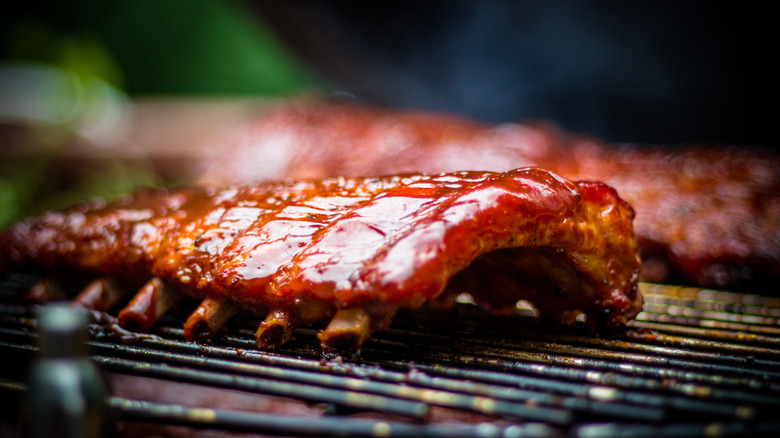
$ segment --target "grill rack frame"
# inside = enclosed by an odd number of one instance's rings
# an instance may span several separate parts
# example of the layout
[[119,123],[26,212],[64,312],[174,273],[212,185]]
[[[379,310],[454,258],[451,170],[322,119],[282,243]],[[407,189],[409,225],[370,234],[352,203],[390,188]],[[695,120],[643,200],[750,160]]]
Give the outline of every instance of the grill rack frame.
[[[184,342],[181,328],[184,312],[163,317],[152,334],[128,345],[106,334],[104,315],[92,323],[91,358],[103,371],[298,400],[323,407],[321,416],[300,421],[268,414],[111,396],[107,402],[119,421],[178,426],[194,429],[305,436],[715,436],[780,433],[780,421],[772,418],[780,403],[780,298],[644,283],[640,285],[648,305],[626,331],[596,335],[582,331],[583,327],[565,329],[542,325],[527,308],[510,317],[494,317],[468,304],[447,315],[431,310],[400,312],[390,329],[376,334],[364,347],[360,357],[326,360],[319,356],[315,328],[298,329],[290,343],[275,352],[256,350],[251,334],[259,321],[254,315],[238,315],[212,345]],[[0,349],[8,357],[25,363],[35,359],[35,306],[21,306],[13,301],[30,283],[31,277],[9,275],[0,282]],[[25,387],[20,376],[0,376],[0,390],[21,396]],[[432,408],[464,414],[465,421],[430,422]],[[362,418],[358,413],[379,413],[379,418]]]

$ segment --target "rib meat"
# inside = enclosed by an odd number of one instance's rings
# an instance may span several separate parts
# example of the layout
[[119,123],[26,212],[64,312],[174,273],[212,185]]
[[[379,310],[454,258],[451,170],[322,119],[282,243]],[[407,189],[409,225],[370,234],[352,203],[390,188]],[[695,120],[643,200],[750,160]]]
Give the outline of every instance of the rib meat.
[[[433,175],[411,174],[371,178],[339,178],[221,188],[198,186],[173,191],[147,190],[127,195],[108,205],[95,199],[65,211],[49,212],[15,225],[0,237],[0,265],[8,269],[40,269],[47,273],[76,270],[127,285],[139,279],[149,280],[119,313],[120,324],[146,330],[183,296],[204,300],[184,326],[188,339],[206,339],[235,313],[243,309],[268,316],[257,330],[258,345],[269,348],[285,342],[295,327],[331,319],[319,336],[325,351],[355,351],[374,331],[386,327],[399,307],[414,308],[432,299],[444,305],[457,295],[468,292],[476,302],[498,311],[510,309],[521,299],[535,303],[542,317],[569,324],[580,313],[594,326],[618,326],[639,313],[643,301],[637,289],[640,261],[632,228],[633,210],[609,187],[600,183],[572,182],[539,168],[521,168],[503,173],[463,172]],[[103,284],[86,288],[79,303],[103,302],[93,295],[116,289]]]
[[281,103],[269,109],[248,131],[241,132],[227,151],[223,150],[209,165],[202,180],[220,184],[249,183],[278,178],[316,178],[341,175],[350,176],[412,172],[435,173],[468,169],[499,171],[525,166],[541,166],[569,179],[602,181],[616,188],[637,212],[635,231],[643,255],[643,279],[655,282],[671,282],[722,288],[759,290],[780,280],[780,155],[767,149],[705,145],[652,146],[648,145],[609,145],[587,137],[568,135],[550,124],[534,123],[488,125],[452,115],[395,111],[352,104],[302,100]]

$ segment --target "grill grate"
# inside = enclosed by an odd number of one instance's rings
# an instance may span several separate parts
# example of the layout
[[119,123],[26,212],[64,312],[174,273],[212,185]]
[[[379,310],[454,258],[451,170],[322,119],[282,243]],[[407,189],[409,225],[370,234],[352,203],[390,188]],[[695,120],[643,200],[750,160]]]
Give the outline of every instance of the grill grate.
[[[151,336],[143,336],[130,343],[110,334],[110,316],[95,313],[90,345],[94,362],[107,373],[115,389],[107,403],[118,419],[118,434],[128,436],[147,426],[164,436],[187,436],[196,428],[206,435],[223,431],[292,436],[716,436],[780,433],[780,420],[775,415],[780,405],[780,298],[671,286],[641,284],[648,305],[625,332],[593,335],[582,327],[564,328],[543,325],[529,309],[519,309],[517,315],[496,318],[465,304],[453,312],[419,311],[398,313],[391,329],[375,334],[358,357],[326,360],[320,357],[316,329],[299,329],[289,343],[277,351],[257,351],[252,334],[260,321],[252,315],[238,315],[211,345],[185,342],[181,325],[188,308],[162,318]],[[23,371],[36,354],[35,307],[16,304],[16,298],[32,279],[11,274],[0,283],[0,349],[7,364],[0,379],[2,392],[20,396],[25,389]]]

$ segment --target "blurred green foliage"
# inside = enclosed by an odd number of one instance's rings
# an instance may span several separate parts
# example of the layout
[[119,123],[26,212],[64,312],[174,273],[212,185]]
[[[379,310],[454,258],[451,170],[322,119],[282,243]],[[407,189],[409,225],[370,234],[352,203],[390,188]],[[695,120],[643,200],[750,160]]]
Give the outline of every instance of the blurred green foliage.
[[[234,0],[120,0],[107,2],[98,0],[75,0],[70,2],[48,1],[34,1],[5,5],[6,13],[0,15],[0,57],[42,60],[83,73],[97,73],[110,83],[123,89],[130,95],[164,94],[185,95],[191,94],[246,95],[266,96],[293,93],[323,84],[290,54],[258,15],[246,3]],[[79,41],[77,57],[69,50],[69,40]]]
[[[45,0],[12,3],[3,7],[4,13],[0,15],[0,68],[3,62],[32,61],[51,66],[66,72],[84,83],[94,78],[104,81],[130,97],[167,96],[274,97],[324,89],[322,82],[292,56],[248,4],[237,0],[120,0],[116,1],[76,0],[65,2]],[[5,138],[0,137],[0,229],[20,217],[48,208],[62,207],[92,196],[111,196],[141,185],[154,185],[160,182],[145,164],[110,161],[96,170],[87,165],[82,179],[63,178],[55,160],[58,151],[72,140],[73,132],[68,126],[35,126],[29,138],[34,154],[6,153]]]

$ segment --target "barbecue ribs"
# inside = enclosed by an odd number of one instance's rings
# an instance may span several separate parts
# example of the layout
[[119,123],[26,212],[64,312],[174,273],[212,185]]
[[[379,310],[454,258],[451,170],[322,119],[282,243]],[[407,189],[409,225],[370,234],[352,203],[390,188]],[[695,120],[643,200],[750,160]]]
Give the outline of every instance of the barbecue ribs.
[[146,190],[124,196],[109,204],[95,199],[64,211],[48,212],[18,223],[0,236],[0,268],[46,272],[83,272],[95,279],[74,300],[87,307],[107,309],[132,290],[136,294],[118,314],[122,326],[147,330],[183,296],[203,300],[184,325],[188,340],[208,339],[235,313],[245,309],[266,316],[255,335],[261,348],[283,344],[295,328],[330,320],[319,336],[324,352],[356,351],[373,332],[385,328],[399,307],[414,308],[430,300],[446,305],[454,296],[469,292],[477,303],[497,311],[512,309],[520,299],[534,303],[542,317],[569,324],[580,313],[594,326],[620,326],[639,312],[643,301],[637,289],[640,261],[632,228],[633,210],[609,187],[600,183],[572,182],[537,167],[502,172],[461,172],[433,175],[411,174],[370,178],[338,178],[262,184],[222,188],[195,186],[174,191]]
[[202,180],[220,184],[250,183],[277,178],[311,178],[389,174],[404,172],[436,173],[463,170],[503,171],[524,166],[540,166],[572,180],[602,181],[617,189],[636,211],[635,230],[643,258],[643,280],[654,282],[681,283],[717,288],[770,290],[780,279],[780,155],[767,149],[732,146],[698,145],[653,146],[647,145],[608,145],[590,138],[570,135],[548,124],[532,123],[483,124],[457,116],[433,113],[396,111],[353,104],[313,100],[284,101],[269,108],[247,131],[241,132],[208,165]]

